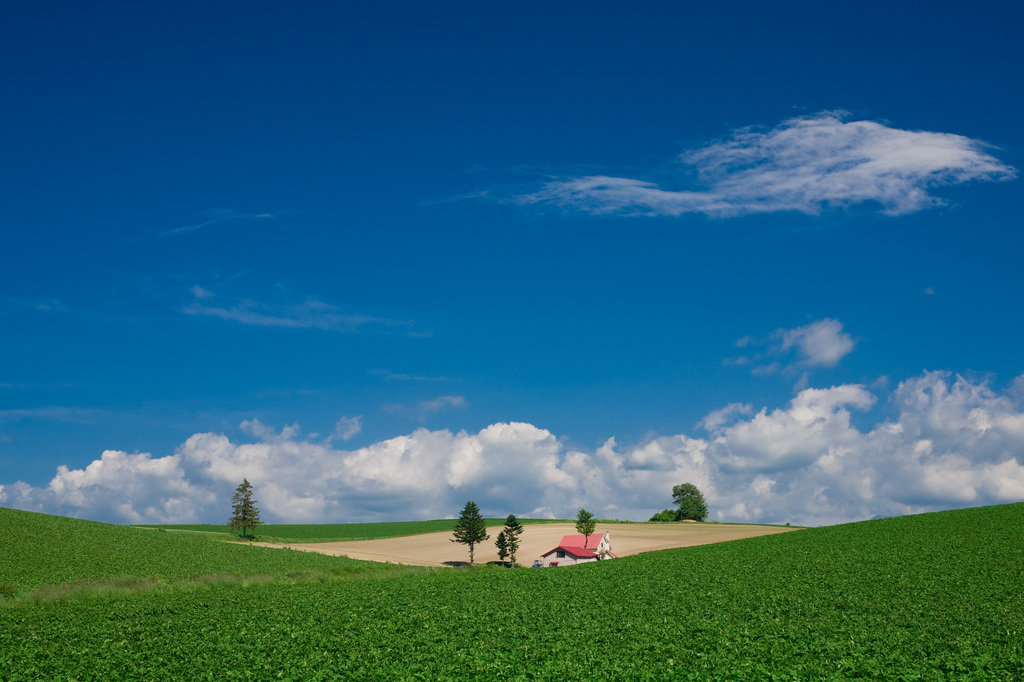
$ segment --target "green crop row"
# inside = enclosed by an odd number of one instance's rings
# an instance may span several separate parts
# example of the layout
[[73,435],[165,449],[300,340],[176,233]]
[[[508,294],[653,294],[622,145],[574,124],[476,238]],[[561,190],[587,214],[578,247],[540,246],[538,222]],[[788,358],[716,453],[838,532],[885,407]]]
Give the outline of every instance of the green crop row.
[[782,679],[1015,680],[1024,678],[1024,573],[1024,505],[1019,504],[866,522],[655,553],[568,568],[507,570],[435,570],[374,580],[316,581],[187,586],[164,593],[134,592],[118,596],[0,607],[0,677],[7,679],[396,679]]

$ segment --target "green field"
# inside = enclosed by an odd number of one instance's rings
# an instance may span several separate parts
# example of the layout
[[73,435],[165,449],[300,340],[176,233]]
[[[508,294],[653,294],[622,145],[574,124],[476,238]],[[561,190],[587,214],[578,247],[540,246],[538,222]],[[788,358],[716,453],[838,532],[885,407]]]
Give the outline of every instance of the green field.
[[[396,522],[332,524],[263,524],[258,527],[257,534],[261,541],[286,543],[330,542],[381,539],[437,532],[452,532],[457,522],[456,518],[439,520]],[[237,537],[240,531],[234,531],[226,525],[202,524],[165,524],[139,526],[137,527],[220,535]],[[524,525],[565,522],[556,520],[538,519],[518,519]],[[488,527],[502,527],[506,519],[484,519]]]
[[[395,571],[288,581],[284,572],[267,581],[182,582],[161,591],[81,592],[63,598],[20,596],[0,605],[0,679],[542,679],[783,679],[1016,680],[1024,678],[1024,503],[864,522],[643,555],[568,568]],[[197,536],[91,524],[134,541],[200,542]],[[224,545],[306,561],[302,553]],[[4,551],[27,537],[12,535],[9,522],[3,526]],[[43,554],[18,549],[15,562],[38,561]],[[6,575],[31,575],[32,569],[4,567]]]
[[270,550],[237,543],[216,542],[199,535],[162,532],[152,529],[112,525],[0,508],[0,593],[91,581],[123,581],[127,578],[168,581],[229,575],[280,576],[298,572],[315,573],[361,573],[394,569],[394,566],[278,549]]

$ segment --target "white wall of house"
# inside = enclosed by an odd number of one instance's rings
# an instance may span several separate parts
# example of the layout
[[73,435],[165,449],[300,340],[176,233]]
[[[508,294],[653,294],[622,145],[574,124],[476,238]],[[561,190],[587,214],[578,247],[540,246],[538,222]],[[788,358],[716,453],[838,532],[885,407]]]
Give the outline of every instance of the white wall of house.
[[558,566],[565,566],[597,561],[597,557],[575,557],[571,554],[560,550],[557,550],[542,557],[543,566],[548,567],[555,563]]

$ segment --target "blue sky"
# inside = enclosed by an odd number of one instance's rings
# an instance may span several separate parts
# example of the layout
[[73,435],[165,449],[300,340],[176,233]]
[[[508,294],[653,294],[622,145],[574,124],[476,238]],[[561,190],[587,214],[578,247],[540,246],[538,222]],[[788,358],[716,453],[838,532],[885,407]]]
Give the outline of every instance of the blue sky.
[[3,109],[0,115],[0,505],[113,521],[223,521],[234,486],[248,476],[267,520],[323,522],[442,517],[474,498],[487,515],[567,516],[583,505],[603,517],[643,519],[671,503],[671,486],[691,479],[705,491],[714,519],[814,524],[1024,499],[1024,381],[1020,218],[1022,10],[993,2],[945,9],[889,2],[846,7],[655,3],[382,5],[360,9],[335,3],[179,3],[164,7],[115,2],[97,5],[10,2],[0,9]]

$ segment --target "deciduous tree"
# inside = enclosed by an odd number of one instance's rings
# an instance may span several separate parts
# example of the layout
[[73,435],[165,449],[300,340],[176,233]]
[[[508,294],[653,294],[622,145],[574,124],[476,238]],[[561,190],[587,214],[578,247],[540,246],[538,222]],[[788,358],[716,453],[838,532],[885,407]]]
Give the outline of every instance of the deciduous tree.
[[708,509],[706,503],[702,494],[696,486],[691,483],[686,483],[674,486],[672,490],[673,500],[679,507],[679,511],[678,520],[690,519],[698,521],[702,521],[708,516]]
[[596,527],[596,523],[593,519],[593,514],[582,507],[577,510],[575,527],[577,531],[585,536],[585,549],[588,542],[589,535],[593,533]]
[[477,505],[472,501],[468,501],[461,512],[454,530],[454,538],[450,541],[468,545],[471,566],[474,562],[474,545],[489,539],[484,520]]
[[247,529],[252,529],[254,534],[257,526],[261,525],[258,506],[252,496],[252,485],[244,478],[243,483],[238,486],[232,498],[233,515],[228,522],[228,527],[242,530],[242,539],[247,537]]

